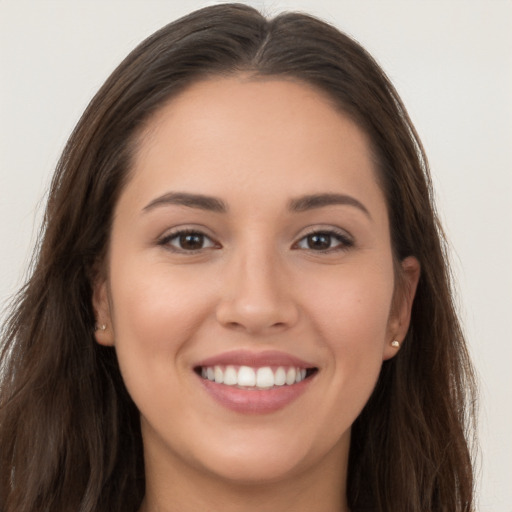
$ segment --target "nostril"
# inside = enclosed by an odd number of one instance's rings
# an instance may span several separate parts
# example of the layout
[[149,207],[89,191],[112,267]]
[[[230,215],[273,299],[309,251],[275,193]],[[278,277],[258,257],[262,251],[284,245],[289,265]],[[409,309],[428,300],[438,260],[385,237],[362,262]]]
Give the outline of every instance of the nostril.
[[226,325],[229,328],[237,330],[244,329],[243,325],[240,323],[233,321],[229,322],[227,322]]

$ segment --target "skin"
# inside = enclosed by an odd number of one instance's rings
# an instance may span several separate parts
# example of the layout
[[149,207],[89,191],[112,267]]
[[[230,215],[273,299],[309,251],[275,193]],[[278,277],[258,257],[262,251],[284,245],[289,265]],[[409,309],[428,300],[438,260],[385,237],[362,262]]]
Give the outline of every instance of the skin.
[[[147,493],[141,511],[327,511],[346,511],[345,485],[351,425],[372,393],[383,361],[397,353],[391,342],[405,338],[420,265],[411,257],[400,263],[406,286],[397,295],[386,204],[379,186],[366,135],[346,116],[335,110],[325,97],[308,86],[291,81],[250,79],[244,75],[199,82],[165,105],[149,123],[136,155],[132,176],[121,195],[115,211],[105,275],[94,286],[94,305],[98,321],[108,327],[96,334],[98,343],[115,346],[126,387],[140,410],[145,453]],[[245,414],[229,410],[210,398],[192,368],[200,360],[236,349],[253,351],[278,350],[310,362],[319,370],[299,399],[270,414]],[[194,205],[172,204],[158,199],[174,192],[208,195],[224,202],[227,212],[209,211]],[[290,211],[290,201],[307,195],[327,193],[348,196],[361,204],[328,204],[299,211]],[[183,228],[206,234],[203,246],[194,251],[181,247],[175,231]],[[320,251],[307,237],[312,231],[334,231],[337,235],[323,235],[329,249]]]

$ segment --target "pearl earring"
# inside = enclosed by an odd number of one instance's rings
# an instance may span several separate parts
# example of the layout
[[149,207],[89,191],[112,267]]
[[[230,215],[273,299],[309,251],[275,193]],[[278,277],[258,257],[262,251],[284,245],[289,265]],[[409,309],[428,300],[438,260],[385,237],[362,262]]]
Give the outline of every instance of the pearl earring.
[[106,324],[102,324],[100,325],[96,325],[95,330],[99,330],[104,331],[106,330]]
[[394,348],[399,348],[400,346],[400,342],[398,340],[394,340],[391,342],[391,346]]

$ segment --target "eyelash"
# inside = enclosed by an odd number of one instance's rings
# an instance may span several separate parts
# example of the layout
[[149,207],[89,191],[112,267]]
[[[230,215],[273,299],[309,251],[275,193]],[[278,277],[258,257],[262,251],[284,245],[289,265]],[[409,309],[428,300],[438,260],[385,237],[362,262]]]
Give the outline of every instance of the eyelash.
[[[182,253],[195,254],[203,250],[217,247],[220,247],[220,245],[212,240],[208,235],[197,229],[181,229],[174,232],[168,234],[163,237],[158,241],[158,245],[166,247],[175,252]],[[201,237],[202,240],[208,240],[212,243],[209,247],[202,247],[198,249],[186,249],[182,247],[176,247],[171,244],[172,241],[176,239],[176,240],[180,241],[181,237],[194,236]]]
[[[354,242],[346,233],[330,229],[316,229],[306,234],[293,244],[292,249],[301,249],[308,250],[315,253],[328,253],[341,251],[345,251],[354,246]],[[158,241],[158,245],[167,247],[174,252],[186,254],[195,254],[205,250],[222,247],[218,243],[214,241],[207,235],[201,231],[196,229],[183,229],[167,234]],[[186,249],[182,247],[175,247],[171,242],[176,239],[179,242],[183,242],[182,237],[193,236],[199,237],[202,242],[208,240],[210,245],[206,247],[201,247],[197,249]],[[301,243],[308,242],[308,238],[314,236],[321,237],[325,237],[329,239],[329,247],[322,249],[313,249],[310,247],[300,247]],[[339,243],[331,248],[333,239]]]
[[[319,237],[329,237],[329,246],[325,249],[320,249],[316,250],[311,248],[302,248],[317,253],[327,253],[345,251],[354,246],[354,242],[346,233],[332,229],[315,229],[307,233],[298,241],[292,247],[298,249],[301,242],[306,241],[310,237],[316,236]],[[337,241],[338,245],[331,247],[333,240]]]

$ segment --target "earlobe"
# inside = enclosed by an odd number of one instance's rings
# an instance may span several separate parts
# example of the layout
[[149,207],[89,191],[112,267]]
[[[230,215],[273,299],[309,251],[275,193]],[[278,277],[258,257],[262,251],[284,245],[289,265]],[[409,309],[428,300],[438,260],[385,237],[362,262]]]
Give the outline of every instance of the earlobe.
[[114,334],[111,320],[109,296],[107,283],[105,279],[99,280],[99,279],[94,283],[93,290],[93,295],[92,299],[94,312],[96,321],[94,332],[95,339],[100,345],[109,346],[114,346]]
[[421,269],[419,261],[413,256],[404,259],[401,263],[401,273],[391,313],[388,324],[388,342],[384,350],[383,359],[388,359],[396,355],[401,346],[409,328],[413,303],[420,276]]

